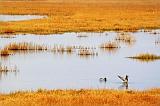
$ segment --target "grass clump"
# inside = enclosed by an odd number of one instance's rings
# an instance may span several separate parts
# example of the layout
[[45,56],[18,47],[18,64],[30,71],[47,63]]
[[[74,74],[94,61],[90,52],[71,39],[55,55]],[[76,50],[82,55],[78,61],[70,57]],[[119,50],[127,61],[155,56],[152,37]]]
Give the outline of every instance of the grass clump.
[[120,48],[117,43],[113,42],[107,42],[109,43],[104,43],[100,45],[100,48],[104,49],[107,48],[111,48],[109,49],[116,48]]
[[98,54],[99,53],[86,49],[81,49],[78,51],[78,55],[81,56],[85,57],[86,56],[97,56]]
[[12,55],[12,52],[10,50],[6,49],[2,49],[1,51],[0,49],[0,56],[7,56]]
[[25,42],[19,43],[13,42],[15,43],[11,43],[3,48],[6,50],[16,51],[20,50],[27,51],[31,50],[40,51],[47,50],[47,47],[42,45],[32,44],[34,43],[29,43]]
[[129,57],[127,58],[138,59],[142,61],[148,61],[146,62],[155,60],[160,59],[160,56],[154,54],[144,53],[145,54],[140,54],[136,56]]

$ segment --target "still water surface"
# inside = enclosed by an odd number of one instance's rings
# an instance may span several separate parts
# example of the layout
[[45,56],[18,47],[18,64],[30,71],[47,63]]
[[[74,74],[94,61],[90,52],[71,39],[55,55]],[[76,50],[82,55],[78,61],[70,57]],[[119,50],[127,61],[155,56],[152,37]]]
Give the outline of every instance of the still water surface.
[[0,15],[0,21],[6,22],[9,21],[21,21],[25,20],[38,19],[47,18],[47,16],[33,15]]
[[[160,61],[158,60],[150,62],[143,62],[126,58],[124,57],[134,56],[140,53],[151,53],[155,54],[160,55],[160,45],[156,45],[155,42],[160,36],[160,35],[155,35],[139,31],[135,33],[130,33],[136,40],[136,42],[129,45],[125,43],[121,42],[118,45],[122,47],[113,52],[102,50],[98,47],[103,43],[111,41],[115,41],[115,37],[119,34],[115,32],[93,33],[69,33],[41,36],[43,35],[34,35],[30,34],[24,35],[18,35],[14,38],[9,39],[5,38],[0,38],[0,47],[1,49],[6,45],[12,42],[32,42],[36,44],[42,44],[51,47],[55,45],[72,46],[84,46],[91,47],[95,48],[94,51],[98,52],[98,56],[91,56],[86,58],[78,56],[76,53],[70,54],[57,54],[50,51],[33,52],[25,54],[18,53],[10,56],[4,59],[1,56],[0,61],[1,63],[8,66],[12,66],[16,65],[18,72],[9,72],[5,74],[1,73],[0,80],[0,92],[5,93],[14,92],[20,90],[35,90],[39,88],[50,89],[82,89],[80,88],[89,89],[100,89],[107,88],[122,89],[126,88],[122,86],[121,80],[118,79],[117,75],[125,76],[127,74],[129,77],[129,89],[137,89],[141,90],[156,87],[160,87]],[[99,79],[101,77],[107,77],[107,82],[100,82]],[[78,37],[80,36],[86,36],[84,37]]]

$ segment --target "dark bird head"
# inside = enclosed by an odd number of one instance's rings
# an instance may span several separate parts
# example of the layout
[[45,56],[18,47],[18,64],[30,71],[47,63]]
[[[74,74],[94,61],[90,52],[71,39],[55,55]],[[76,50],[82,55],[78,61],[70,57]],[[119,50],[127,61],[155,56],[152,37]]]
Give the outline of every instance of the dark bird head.
[[105,76],[104,78],[100,78],[99,81],[102,82],[107,82],[107,78]]
[[129,81],[128,80],[128,75],[126,75],[125,80]]

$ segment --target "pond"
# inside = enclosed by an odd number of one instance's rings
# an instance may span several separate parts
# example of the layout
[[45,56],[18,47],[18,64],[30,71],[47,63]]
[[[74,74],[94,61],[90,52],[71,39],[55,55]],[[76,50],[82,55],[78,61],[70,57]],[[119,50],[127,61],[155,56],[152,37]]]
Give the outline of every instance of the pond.
[[[160,61],[158,60],[149,62],[134,60],[125,57],[134,56],[141,53],[150,53],[160,55],[160,50],[159,52],[160,45],[156,42],[160,39],[160,35],[155,35],[151,33],[142,31],[137,31],[139,32],[131,33],[132,32],[127,33],[135,39],[135,42],[130,43],[115,41],[116,37],[124,33],[116,32],[90,33],[69,33],[49,35],[38,35],[28,34],[24,35],[20,34],[12,38],[0,38],[0,48],[2,48],[10,43],[17,42],[26,42],[44,45],[46,45],[51,48],[55,48],[55,45],[60,45],[65,47],[69,46],[86,47],[91,48],[91,51],[98,53],[98,55],[90,56],[82,56],[78,55],[76,51],[72,53],[62,53],[54,52],[50,50],[46,51],[40,51],[23,53],[19,52],[4,58],[1,56],[0,60],[1,64],[8,66],[12,66],[16,65],[18,71],[16,72],[1,73],[0,78],[0,93],[6,93],[13,92],[21,90],[36,90],[40,88],[45,89],[105,89],[109,88],[118,89],[124,89],[126,88],[121,81],[117,76],[118,75],[124,76],[127,75],[129,76],[129,81],[128,88],[142,90],[151,88],[156,87],[160,87]],[[107,42],[117,42],[120,47],[115,50],[101,50],[100,45]],[[107,78],[107,82],[99,81],[100,77],[104,78],[105,77]],[[154,31],[159,32],[159,29]]]
[[25,20],[38,19],[47,18],[47,16],[33,15],[0,15],[0,21],[6,22],[9,21],[21,21]]

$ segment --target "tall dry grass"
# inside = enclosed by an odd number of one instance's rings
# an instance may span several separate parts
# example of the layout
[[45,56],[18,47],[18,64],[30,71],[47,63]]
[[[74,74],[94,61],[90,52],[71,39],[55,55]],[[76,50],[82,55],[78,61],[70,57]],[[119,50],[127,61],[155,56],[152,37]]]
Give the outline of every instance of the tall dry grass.
[[21,50],[26,51],[32,50],[37,51],[43,51],[48,49],[47,46],[35,44],[34,43],[22,42],[18,43],[14,42],[12,43],[11,43],[5,46],[4,49],[4,50],[17,51]]
[[0,94],[0,105],[3,106],[159,106],[160,104],[160,89],[155,89],[144,91],[133,91],[113,90],[86,90],[80,89],[82,90],[39,90],[36,92],[19,92],[8,94]]

